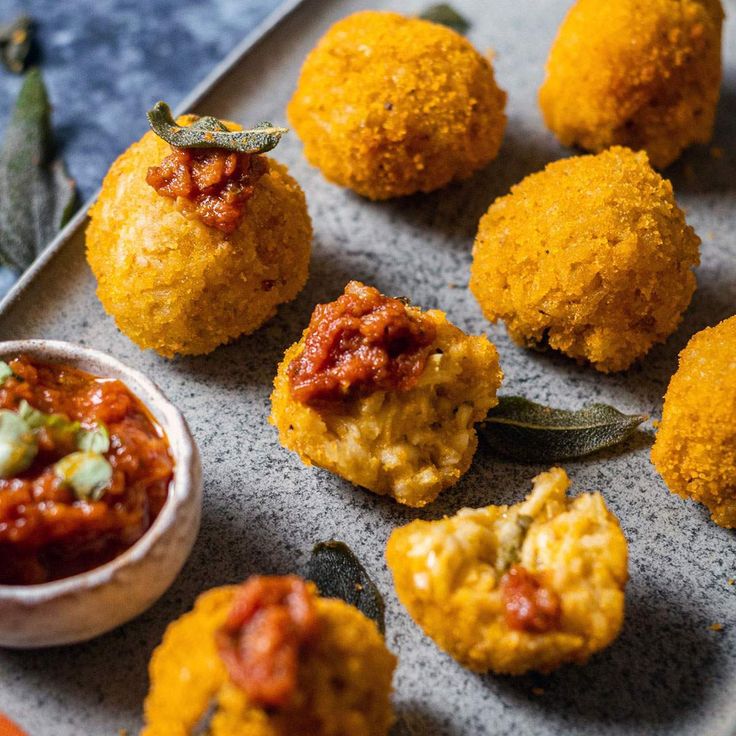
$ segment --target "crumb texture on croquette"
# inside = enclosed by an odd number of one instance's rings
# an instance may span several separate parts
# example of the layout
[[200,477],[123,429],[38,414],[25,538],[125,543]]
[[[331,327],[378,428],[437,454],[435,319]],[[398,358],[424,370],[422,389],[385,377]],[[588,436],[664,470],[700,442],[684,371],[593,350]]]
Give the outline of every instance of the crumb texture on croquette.
[[464,179],[496,157],[502,141],[506,120],[504,112],[506,94],[496,86],[492,65],[464,37],[444,26],[390,12],[362,11],[335,23],[305,60],[295,93],[288,106],[289,120],[303,142],[306,158],[323,172],[326,178],[374,200],[436,190],[453,180]]
[[[462,510],[454,516],[437,521],[418,520],[395,530],[389,539],[386,556],[400,602],[431,639],[462,664],[475,671],[519,674],[532,670],[548,672],[567,662],[584,663],[593,653],[607,647],[619,633],[624,616],[624,589],[627,578],[627,543],[616,518],[608,511],[600,493],[586,493],[570,499],[566,494],[569,483],[565,470],[554,468],[534,479],[534,488],[525,501],[515,505]],[[518,630],[507,625],[502,587],[503,569],[517,563],[544,580],[561,602],[561,617],[556,627],[544,632]]]
[[122,332],[142,348],[151,348],[168,358],[178,354],[203,354],[239,336],[254,331],[274,314],[278,305],[295,297],[307,280],[312,231],[303,192],[284,166],[269,158],[269,172],[259,182],[238,228],[228,236],[194,218],[186,218],[173,200],[159,195],[145,180],[148,168],[159,164],[170,152],[170,146],[150,131],[118,158],[105,178],[99,198],[91,210],[86,239],[88,260],[98,282],[97,295]]
[[699,264],[699,239],[676,204],[671,184],[651,168],[644,153],[616,146],[600,154],[575,157],[555,162],[513,187],[510,194],[496,200],[481,220],[473,251],[470,286],[486,317],[492,321],[503,320],[516,343],[532,347],[550,347],[605,372],[624,370],[675,331],[697,285],[692,269]]
[[288,349],[278,371],[273,390],[271,422],[277,427],[282,445],[298,453],[305,463],[327,469],[353,483],[380,494],[390,495],[403,504],[418,507],[433,501],[441,491],[457,482],[469,467],[477,446],[474,424],[484,419],[491,407],[497,404],[496,393],[502,379],[496,348],[483,336],[469,336],[447,321],[446,316],[437,309],[425,313],[436,324],[437,334],[424,369],[413,388],[403,391],[379,391],[347,401],[338,409],[316,409],[295,400],[290,391],[288,366],[303,350],[305,337]]
[[217,705],[207,736],[386,736],[394,719],[390,698],[396,658],[388,650],[375,624],[356,609],[340,600],[320,598],[316,601],[320,635],[316,644],[306,652],[300,664],[298,690],[290,707],[276,710],[266,710],[249,702],[247,695],[230,681],[215,645],[215,633],[226,621],[237,587],[230,586],[211,590],[200,596],[193,610],[169,625],[160,646],[154,651],[149,670],[151,685],[144,705],[146,725],[140,736],[189,736],[213,701]]
[[588,150],[598,151],[615,144],[646,150],[657,168],[668,166],[691,144],[708,142],[712,135],[721,78],[721,30],[724,13],[719,0],[577,0],[561,26],[547,61],[546,78],[540,90],[540,105],[547,125],[565,145],[577,144]]
[[652,450],[653,463],[671,491],[685,498],[690,498],[706,506],[717,525],[736,528],[736,317],[732,317],[711,328],[706,329],[694,335],[680,355],[678,369],[671,379],[665,397],[662,418]]

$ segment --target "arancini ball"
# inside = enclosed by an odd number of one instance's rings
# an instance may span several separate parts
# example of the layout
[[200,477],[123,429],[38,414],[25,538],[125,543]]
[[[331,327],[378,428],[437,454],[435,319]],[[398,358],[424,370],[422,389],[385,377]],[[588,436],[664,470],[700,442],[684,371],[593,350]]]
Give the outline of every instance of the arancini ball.
[[624,615],[624,588],[628,578],[627,543],[616,517],[607,509],[601,493],[587,493],[568,498],[569,479],[562,468],[554,468],[536,477],[532,491],[523,502],[513,505],[460,510],[456,515],[435,521],[416,520],[393,531],[388,542],[386,556],[401,604],[436,644],[472,671],[521,674],[531,670],[548,672],[567,662],[585,663],[592,654],[610,645],[620,631]]
[[[114,162],[102,185],[100,196],[90,211],[91,220],[86,235],[88,261],[98,281],[98,295],[106,311],[113,316],[120,330],[142,348],[151,348],[168,358],[178,354],[203,354],[242,335],[251,333],[274,315],[278,305],[294,298],[306,283],[311,248],[312,230],[304,194],[283,165],[265,156],[258,156],[265,171],[255,184],[241,219],[229,233],[207,224],[182,205],[183,197],[162,196],[146,179],[150,167],[159,167],[173,149],[153,132],[148,132]],[[189,115],[179,120],[180,125],[189,125],[198,118]],[[231,131],[240,127],[228,122]]]
[[736,316],[694,335],[680,355],[678,369],[671,379],[665,397],[662,418],[652,450],[652,461],[671,491],[685,498],[690,498],[707,506],[715,523],[728,528],[736,528]]
[[465,179],[496,157],[502,142],[506,121],[504,110],[506,95],[496,84],[491,63],[458,33],[442,25],[390,12],[362,11],[335,23],[305,60],[296,90],[288,106],[289,121],[303,142],[305,156],[329,180],[369,198],[379,200],[438,189],[455,180]]
[[[387,736],[394,717],[391,701],[392,679],[396,663],[375,623],[343,600],[319,597],[313,585],[293,576],[275,577],[253,576],[242,585],[215,588],[200,595],[193,609],[169,625],[149,665],[150,688],[144,704],[146,725],[140,736],[186,736],[205,733],[200,722],[211,712],[206,734],[217,736]],[[298,649],[291,644],[300,633]]]
[[671,184],[650,167],[646,153],[615,147],[600,154],[575,157],[554,162],[511,188],[511,193],[496,200],[481,220],[473,251],[470,286],[486,317],[493,322],[502,319],[515,342],[526,347],[555,349],[579,361],[587,361],[601,372],[622,371],[675,331],[695,289],[696,281],[692,269],[699,264],[699,240],[676,204]]
[[423,311],[357,282],[351,282],[337,301],[317,306],[301,339],[287,350],[274,382],[271,422],[277,427],[282,446],[297,452],[306,465],[317,465],[378,494],[391,496],[404,505],[420,507],[434,500],[442,490],[456,483],[469,468],[478,443],[475,427],[498,402],[496,393],[502,379],[496,349],[485,336],[469,336],[450,323],[440,310]]
[[712,136],[721,78],[721,32],[724,13],[718,0],[577,0],[561,25],[546,65],[546,78],[540,90],[539,100],[546,124],[564,145],[577,145],[594,153],[613,145],[624,145],[636,150],[646,150],[653,165],[659,169],[668,166],[691,144],[708,142]]

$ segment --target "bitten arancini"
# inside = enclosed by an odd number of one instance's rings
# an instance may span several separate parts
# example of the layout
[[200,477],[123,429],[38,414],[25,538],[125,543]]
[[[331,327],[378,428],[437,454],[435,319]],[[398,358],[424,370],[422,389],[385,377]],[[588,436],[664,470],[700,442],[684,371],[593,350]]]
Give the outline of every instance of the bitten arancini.
[[[146,725],[140,736],[305,736],[387,736],[394,717],[390,698],[396,659],[388,649],[375,623],[342,600],[318,597],[313,585],[292,577],[255,577],[242,585],[215,588],[199,596],[194,609],[170,624],[149,665],[150,689],[144,704]],[[207,725],[201,726],[209,711],[211,716]]]
[[578,145],[595,153],[612,145],[621,145],[646,150],[654,166],[661,168],[668,166],[691,144],[708,142],[712,136],[721,78],[721,34],[724,12],[718,0],[577,0],[560,27],[546,64],[546,78],[539,92],[540,105],[547,125],[565,145]]
[[694,335],[680,355],[678,369],[671,379],[665,397],[662,418],[652,450],[652,461],[671,491],[685,498],[690,498],[707,506],[714,522],[724,527],[736,528],[736,317],[732,317],[711,328],[705,329]]
[[495,83],[492,64],[463,37],[445,26],[391,12],[365,11],[356,13],[334,24],[305,60],[296,90],[288,106],[289,121],[303,142],[305,156],[328,180],[376,200],[435,190],[454,180],[465,179],[496,157],[502,141],[506,120],[504,110],[506,95]]
[[649,166],[646,154],[617,146],[600,154],[557,160],[512,188],[511,193],[496,200],[481,220],[473,251],[470,286],[486,317],[493,322],[502,319],[515,342],[528,347],[550,347],[580,361],[586,361],[602,372],[625,370],[656,343],[664,341],[677,327],[695,289],[696,281],[692,269],[699,264],[699,240],[675,202],[672,186]]
[[485,336],[469,336],[450,323],[443,312],[436,310],[424,312],[357,282],[351,282],[337,301],[317,306],[300,341],[287,350],[274,382],[271,422],[277,427],[282,446],[297,452],[305,464],[320,466],[358,485],[416,508],[433,501],[442,490],[456,483],[469,468],[478,443],[475,427],[498,402],[496,393],[502,379],[496,349]]
[[513,505],[460,510],[456,515],[436,521],[417,520],[392,532],[385,554],[400,600],[414,620],[437,645],[472,671],[521,674],[530,670],[548,672],[567,662],[583,663],[596,652],[610,645],[621,629],[624,613],[624,589],[627,579],[627,543],[615,516],[608,511],[600,493],[586,493],[570,499],[566,494],[570,482],[564,470],[555,467],[535,478],[532,492],[523,502]]
[[[183,197],[162,196],[146,179],[150,168],[159,166],[172,151],[170,145],[150,131],[118,158],[105,178],[99,198],[90,211],[91,220],[86,235],[88,261],[98,281],[98,297],[124,333],[142,348],[152,348],[164,356],[208,353],[221,344],[253,331],[274,315],[278,305],[294,298],[306,281],[311,250],[312,229],[303,192],[284,166],[266,156],[258,156],[265,172],[256,180],[240,221],[228,233],[197,218]],[[179,123],[187,126],[198,118],[186,115]],[[240,127],[227,122],[232,131]]]

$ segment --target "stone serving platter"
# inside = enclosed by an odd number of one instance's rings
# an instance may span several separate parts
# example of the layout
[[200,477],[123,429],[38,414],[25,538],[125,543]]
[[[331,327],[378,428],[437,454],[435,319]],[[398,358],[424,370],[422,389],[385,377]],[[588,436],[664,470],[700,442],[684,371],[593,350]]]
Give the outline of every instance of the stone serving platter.
[[[606,376],[553,354],[535,354],[513,346],[502,327],[487,324],[467,287],[472,241],[479,218],[495,197],[548,162],[569,155],[544,128],[535,102],[546,54],[570,0],[453,0],[453,5],[474,23],[468,37],[482,51],[494,48],[498,83],[509,92],[507,135],[498,160],[471,180],[430,195],[374,204],[329,184],[303,160],[299,139],[289,134],[275,152],[305,189],[316,231],[311,276],[305,290],[259,331],[205,357],[166,360],[140,350],[119,333],[96,299],[94,280],[84,260],[84,214],[78,216],[0,305],[0,339],[57,338],[100,349],[149,375],[183,412],[202,451],[205,493],[201,533],[188,563],[164,599],[133,622],[85,645],[37,651],[0,651],[0,707],[35,736],[115,736],[121,728],[137,733],[147,684],[147,661],[168,623],[191,607],[197,595],[210,587],[240,581],[250,574],[299,572],[314,542],[336,537],[348,543],[364,562],[387,600],[387,645],[400,656],[394,695],[403,733],[418,736],[666,734],[670,736],[725,736],[736,733],[736,588],[726,581],[736,576],[736,535],[713,524],[702,508],[670,495],[649,462],[652,422],[622,447],[565,465],[576,492],[599,489],[621,521],[631,548],[626,622],[618,641],[584,667],[568,666],[549,676],[500,677],[472,675],[434,647],[398,604],[382,554],[390,530],[415,518],[438,518],[462,507],[520,501],[543,466],[507,463],[481,448],[469,473],[428,509],[411,510],[357,488],[324,471],[308,468],[278,444],[276,431],[267,422],[272,378],[285,348],[299,336],[315,304],[335,298],[349,279],[357,278],[428,308],[441,308],[465,331],[487,334],[499,348],[505,379],[502,391],[570,409],[601,400],[626,411],[660,416],[663,395],[681,349],[694,332],[736,313],[736,2],[727,0],[725,80],[714,145],[692,149],[667,172],[690,221],[703,240],[698,290],[679,330],[628,373]],[[427,0],[291,0],[198,88],[183,107],[248,123],[268,119],[280,122],[304,57],[331,22],[365,7],[421,12]]]

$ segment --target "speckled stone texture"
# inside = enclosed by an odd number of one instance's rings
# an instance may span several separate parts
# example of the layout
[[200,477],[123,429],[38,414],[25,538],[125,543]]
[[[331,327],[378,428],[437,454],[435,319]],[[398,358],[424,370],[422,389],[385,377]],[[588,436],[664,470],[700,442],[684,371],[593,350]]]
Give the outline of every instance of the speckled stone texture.
[[[222,59],[239,40],[280,4],[281,0],[138,0],[1,0],[0,22],[6,22],[25,12],[37,20],[37,52],[34,58],[40,64],[52,103],[55,135],[71,176],[77,181],[82,200],[88,199],[100,185],[104,173],[117,155],[147,128],[144,112],[160,98],[174,105]],[[0,137],[21,84],[21,78],[0,68]],[[0,267],[0,297],[8,290],[16,275]]]
[[[198,593],[212,586],[240,580],[251,573],[301,571],[312,543],[335,536],[352,545],[386,596],[388,643],[401,659],[396,679],[396,703],[406,733],[418,736],[686,735],[728,736],[736,723],[736,588],[726,582],[736,575],[735,533],[714,526],[703,509],[669,494],[648,460],[652,424],[621,448],[566,465],[576,492],[599,489],[622,522],[632,552],[626,623],[618,641],[584,667],[568,666],[549,676],[501,677],[472,675],[436,649],[398,605],[384,561],[384,545],[392,528],[415,518],[437,518],[466,506],[519,501],[541,467],[508,463],[481,450],[464,480],[425,510],[410,510],[355,488],[326,472],[306,467],[279,446],[275,430],[267,424],[271,381],[284,349],[300,335],[315,303],[335,298],[349,278],[360,279],[426,307],[442,307],[463,330],[487,333],[498,346],[506,378],[502,391],[569,408],[604,400],[626,411],[660,414],[662,397],[680,351],[692,333],[736,312],[736,216],[734,211],[736,147],[736,5],[729,1],[727,74],[715,142],[724,155],[712,158],[707,147],[693,149],[668,171],[691,223],[704,239],[698,291],[679,331],[627,374],[605,376],[555,355],[530,353],[511,345],[502,326],[489,326],[466,287],[472,241],[479,217],[494,198],[547,162],[567,154],[544,129],[535,103],[547,50],[569,3],[565,0],[453,0],[456,7],[474,21],[469,37],[481,49],[495,48],[498,81],[509,93],[509,128],[500,158],[472,180],[437,193],[386,203],[370,203],[328,184],[302,159],[300,142],[291,134],[275,152],[305,188],[316,231],[312,275],[303,293],[260,331],[206,357],[169,362],[139,350],[117,331],[94,297],[94,281],[84,262],[81,232],[37,277],[20,299],[0,316],[0,339],[43,336],[69,339],[101,348],[150,375],[186,414],[204,455],[205,497],[202,531],[188,565],[166,597],[136,621],[92,643],[62,650],[0,653],[0,708],[21,720],[35,736],[113,735],[123,726],[136,733],[146,686],[146,662],[168,622],[189,608]],[[365,0],[309,0],[212,92],[199,110],[238,120],[256,117],[281,120],[303,56],[332,21],[369,3]],[[422,8],[422,0],[410,0],[400,7],[408,13]],[[724,624],[721,632],[708,630],[712,623]]]

